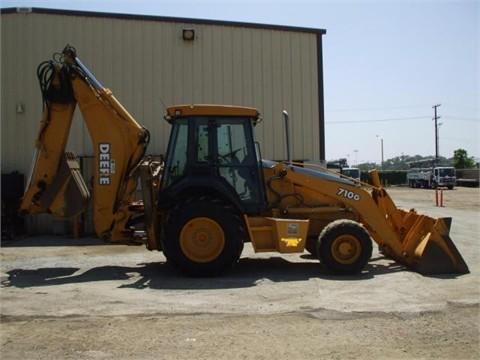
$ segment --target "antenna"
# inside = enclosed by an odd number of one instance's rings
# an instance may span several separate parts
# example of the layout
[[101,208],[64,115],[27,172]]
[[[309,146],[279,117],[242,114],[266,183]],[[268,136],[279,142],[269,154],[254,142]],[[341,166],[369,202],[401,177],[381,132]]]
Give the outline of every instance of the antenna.
[[160,96],[159,98],[160,102],[163,107],[164,112],[166,112],[167,108],[167,107],[164,102],[162,98]]

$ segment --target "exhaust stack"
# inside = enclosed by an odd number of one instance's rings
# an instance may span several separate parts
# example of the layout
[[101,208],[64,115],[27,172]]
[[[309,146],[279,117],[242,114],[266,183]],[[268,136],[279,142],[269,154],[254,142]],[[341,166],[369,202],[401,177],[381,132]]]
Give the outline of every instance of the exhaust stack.
[[291,157],[290,139],[289,134],[289,115],[287,111],[285,110],[284,109],[282,113],[283,117],[285,126],[286,148],[287,156],[287,163],[291,163],[292,160]]

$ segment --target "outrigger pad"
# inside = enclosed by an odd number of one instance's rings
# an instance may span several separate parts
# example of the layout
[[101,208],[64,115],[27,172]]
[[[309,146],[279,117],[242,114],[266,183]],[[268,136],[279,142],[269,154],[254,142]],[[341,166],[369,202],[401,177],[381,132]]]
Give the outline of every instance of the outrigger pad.
[[59,170],[53,182],[47,188],[40,198],[40,204],[54,215],[63,218],[70,218],[84,211],[90,198],[90,192],[82,177],[79,164],[74,154],[67,152],[62,158],[60,163]]

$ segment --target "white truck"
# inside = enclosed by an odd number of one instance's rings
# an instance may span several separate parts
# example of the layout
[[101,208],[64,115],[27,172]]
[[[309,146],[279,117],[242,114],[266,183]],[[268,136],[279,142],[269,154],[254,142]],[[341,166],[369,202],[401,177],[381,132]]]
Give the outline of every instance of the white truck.
[[409,186],[413,188],[434,188],[445,187],[449,189],[453,189],[456,183],[456,175],[455,168],[451,167],[434,167],[432,168],[416,168],[410,169],[407,173],[407,181]]
[[349,177],[359,181],[361,180],[361,170],[358,168],[352,167],[348,167],[346,168],[342,168],[341,170],[341,174]]

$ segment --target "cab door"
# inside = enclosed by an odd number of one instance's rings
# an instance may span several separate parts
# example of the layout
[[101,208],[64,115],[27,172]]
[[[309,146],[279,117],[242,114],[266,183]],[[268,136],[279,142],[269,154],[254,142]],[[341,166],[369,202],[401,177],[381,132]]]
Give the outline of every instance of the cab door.
[[257,156],[253,135],[251,120],[247,118],[229,117],[216,118],[216,129],[213,141],[218,175],[224,179],[235,191],[247,210],[251,212],[258,212],[262,210],[265,204],[265,194],[260,176],[260,162]]

